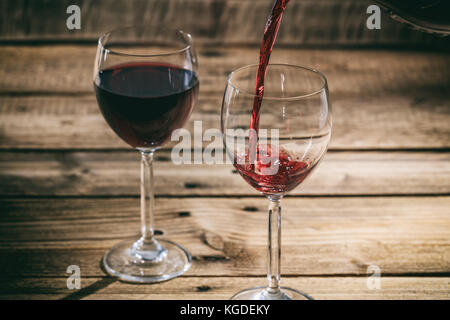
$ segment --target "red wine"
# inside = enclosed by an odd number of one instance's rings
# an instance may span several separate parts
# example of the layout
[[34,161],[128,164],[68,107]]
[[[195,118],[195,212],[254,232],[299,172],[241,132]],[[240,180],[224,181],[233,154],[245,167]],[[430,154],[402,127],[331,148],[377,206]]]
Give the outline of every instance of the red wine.
[[[247,153],[236,157],[234,165],[238,171],[249,184],[259,191],[265,194],[283,194],[293,189],[301,183],[310,173],[314,166],[306,161],[299,161],[292,155],[282,148],[275,150],[273,146],[269,145],[258,145],[257,158],[255,162],[251,162]],[[278,151],[274,155],[273,151]]]
[[199,86],[199,81],[195,72],[174,65],[155,63],[129,63],[114,66],[99,72],[94,83],[95,90],[99,106],[105,119],[118,136],[135,148],[156,148],[166,143],[174,130],[183,126],[190,116],[197,97]]
[[261,42],[260,49],[259,63],[256,77],[255,94],[252,111],[250,129],[252,129],[250,135],[250,156],[253,160],[256,149],[257,133],[259,128],[260,110],[264,93],[264,82],[270,57],[278,31],[284,11],[290,0],[275,0],[274,4],[267,20],[264,31],[264,34]]
[[256,77],[255,92],[251,117],[249,143],[249,149],[247,154],[237,156],[234,165],[238,171],[249,184],[259,191],[265,194],[283,194],[293,189],[304,180],[314,167],[305,161],[299,161],[285,150],[281,148],[273,155],[273,146],[269,145],[258,145],[258,136],[260,113],[261,106],[264,94],[264,82],[271,54],[284,11],[290,0],[276,0],[267,20],[260,48],[259,64]]

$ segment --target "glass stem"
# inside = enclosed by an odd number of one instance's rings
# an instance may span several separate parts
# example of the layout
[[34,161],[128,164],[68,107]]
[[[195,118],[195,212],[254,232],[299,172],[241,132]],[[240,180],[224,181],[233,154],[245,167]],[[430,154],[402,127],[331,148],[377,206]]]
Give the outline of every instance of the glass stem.
[[154,150],[149,151],[141,151],[141,233],[141,238],[135,242],[132,248],[132,252],[135,258],[136,258],[135,263],[144,263],[149,262],[154,263],[161,262],[166,257],[167,253],[165,249],[161,245],[154,237],[153,221],[154,207],[153,180],[153,168],[152,166]]
[[269,294],[280,294],[280,288],[279,286],[280,282],[280,269],[281,247],[281,197],[273,197],[269,198],[270,201],[268,213],[268,276],[267,274],[268,282],[268,286],[266,290]]
[[154,151],[141,151],[141,218],[141,232],[142,236],[141,240],[144,242],[152,242],[154,237],[153,222],[154,204],[153,181],[153,159]]

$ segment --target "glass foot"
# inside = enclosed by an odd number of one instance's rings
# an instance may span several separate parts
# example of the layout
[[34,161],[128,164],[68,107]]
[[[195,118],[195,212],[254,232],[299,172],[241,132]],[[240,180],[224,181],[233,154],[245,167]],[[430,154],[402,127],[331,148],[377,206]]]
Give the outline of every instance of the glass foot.
[[271,292],[265,287],[256,287],[241,291],[234,295],[231,299],[234,300],[314,300],[313,298],[302,292],[291,288],[281,287],[279,291]]
[[189,269],[192,261],[191,255],[181,246],[168,240],[158,239],[156,243],[158,251],[156,253],[152,251],[146,252],[136,249],[138,242],[131,240],[124,241],[118,244],[108,251],[103,258],[103,264],[108,274],[117,278],[122,281],[137,283],[154,283],[169,280],[182,274]]

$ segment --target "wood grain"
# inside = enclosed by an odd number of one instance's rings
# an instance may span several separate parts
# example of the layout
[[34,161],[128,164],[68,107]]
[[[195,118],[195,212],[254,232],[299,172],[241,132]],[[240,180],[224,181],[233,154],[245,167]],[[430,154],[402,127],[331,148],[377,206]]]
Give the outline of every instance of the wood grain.
[[[107,0],[100,1],[78,0],[61,0],[55,1],[35,0],[31,1],[21,0],[2,0],[0,6],[0,40],[6,41],[17,40],[31,40],[35,41],[54,40],[73,42],[81,40],[94,42],[102,34],[121,25],[126,26],[138,24],[168,25],[186,30],[192,33],[199,43],[203,45],[232,44],[259,44],[265,21],[273,2],[269,0],[217,0],[213,1],[203,0]],[[291,1],[285,15],[278,39],[278,45],[364,45],[368,44],[377,45],[396,44],[445,45],[445,39],[412,30],[408,26],[395,22],[383,13],[381,30],[370,30],[366,27],[367,7],[373,3],[367,0],[318,0]],[[66,7],[74,4],[79,5],[82,13],[81,20],[82,26],[81,30],[69,31],[66,26]]]
[[[415,149],[450,148],[450,96],[424,92],[419,92],[410,96],[390,95],[374,98],[354,96],[350,97],[336,97],[333,101],[333,138],[329,150],[368,149]],[[94,97],[90,96],[43,96],[21,97],[0,97],[0,149],[88,149],[131,149],[107,125],[100,112]],[[191,118],[185,127],[193,133],[194,121],[202,121],[203,131],[212,128],[220,129],[220,112],[222,97],[218,94],[202,94]],[[176,142],[167,144],[165,148],[173,147]],[[222,147],[221,138],[216,145]]]
[[[110,278],[82,278],[82,289],[73,291],[67,289],[66,285],[67,277],[61,278],[14,278],[8,279],[0,278],[0,299],[69,299],[73,300],[88,299],[122,299],[145,300],[176,299],[187,299],[191,300],[202,299],[214,299],[227,300],[234,294],[248,287],[265,285],[265,278],[231,277],[216,277],[210,278],[200,277],[178,278],[162,284],[146,285],[136,285],[117,282]],[[318,300],[327,299],[335,300],[344,299],[356,299],[360,300],[369,299],[449,299],[449,277],[381,277],[381,289],[373,290],[367,289],[367,277],[315,277],[311,278],[297,277],[282,278],[282,285],[302,290]]]
[[[366,275],[368,265],[378,265],[384,275],[412,274],[425,275],[441,275],[450,273],[450,214],[449,209],[450,197],[385,197],[367,198],[351,197],[347,198],[288,198],[284,200],[282,242],[283,240],[282,273],[288,275]],[[136,237],[139,229],[139,199],[2,199],[0,203],[1,210],[0,223],[0,259],[9,262],[0,264],[0,273],[7,277],[66,277],[66,266],[74,264],[80,266],[84,276],[103,276],[99,263],[105,251],[122,239]],[[193,264],[186,276],[263,276],[265,272],[267,229],[266,209],[267,203],[264,199],[180,198],[159,198],[156,202],[156,227],[164,236],[184,245],[193,255]]]
[[[93,153],[79,152],[1,152],[0,157],[0,195],[69,196],[137,196],[139,192],[139,155],[135,152],[97,152]],[[290,195],[374,195],[378,194],[407,195],[448,194],[450,190],[450,154],[435,152],[424,153],[406,152],[385,153],[381,152],[329,152],[317,171],[300,187],[293,190]],[[212,195],[229,196],[259,195],[256,191],[249,186],[230,165],[223,164],[209,165],[204,164],[200,165],[188,164],[176,166],[170,160],[170,151],[160,151],[156,153],[155,172],[155,191],[157,195],[212,196]]]
[[[394,51],[346,50],[299,50],[283,49],[274,51],[273,61],[299,62],[322,69],[329,78],[332,102],[334,109],[334,135],[331,148],[348,149],[449,148],[450,134],[448,125],[450,104],[447,92],[450,85],[450,55],[444,54]],[[98,112],[92,91],[91,76],[94,47],[68,46],[48,46],[28,47],[2,46],[0,50],[0,97],[0,148],[86,149],[95,148],[126,148],[125,144],[118,139],[106,125]],[[193,120],[202,120],[205,128],[219,128],[219,114],[226,73],[243,64],[254,62],[255,49],[226,49],[216,48],[215,51],[201,51],[201,87],[200,100],[187,128],[192,128]],[[8,95],[31,95],[31,97],[9,97]],[[56,94],[69,94],[69,96],[47,96]],[[30,77],[30,73],[38,77]]]
[[[332,97],[347,96],[354,96],[379,98],[388,94],[418,96],[433,93],[439,97],[446,94],[450,85],[450,53],[380,50],[323,50],[301,49],[280,49],[274,49],[271,59],[272,63],[289,63],[317,68],[327,76]],[[96,50],[94,46],[0,46],[0,94],[30,94],[59,93],[72,94],[93,92],[92,77],[94,59]],[[209,93],[223,94],[227,75],[236,68],[257,62],[258,49],[234,47],[236,48],[214,47],[216,48],[199,50],[199,60],[200,94]]]

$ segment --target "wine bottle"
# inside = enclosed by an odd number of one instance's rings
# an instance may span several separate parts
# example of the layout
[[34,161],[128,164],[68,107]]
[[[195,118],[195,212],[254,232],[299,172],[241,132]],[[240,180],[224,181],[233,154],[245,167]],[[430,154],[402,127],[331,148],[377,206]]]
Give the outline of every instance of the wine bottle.
[[417,29],[422,31],[444,35],[450,35],[450,0],[374,0],[382,8],[388,12],[392,18],[403,23],[407,23]]

